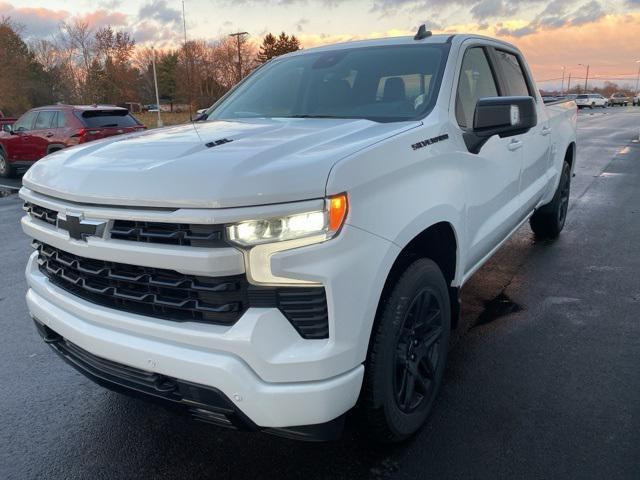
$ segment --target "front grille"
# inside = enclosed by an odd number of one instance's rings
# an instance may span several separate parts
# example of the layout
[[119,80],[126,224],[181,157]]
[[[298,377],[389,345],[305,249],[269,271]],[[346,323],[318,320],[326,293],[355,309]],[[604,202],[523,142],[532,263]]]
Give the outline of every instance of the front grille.
[[249,307],[278,308],[304,339],[319,339],[328,338],[329,333],[326,295],[324,287],[258,287],[249,284],[245,275],[222,277],[206,277],[181,274],[175,271],[130,265],[81,257],[34,240],[34,245],[39,253],[38,262],[40,270],[53,284],[87,301],[110,308],[173,321],[193,321],[227,325],[235,323]]
[[225,277],[205,277],[185,275],[173,271],[154,268],[135,266],[80,257],[44,244],[36,243],[39,254],[38,262],[41,270],[54,284],[84,299],[107,307],[159,318],[181,321],[200,321],[222,324],[233,324],[248,307],[248,301],[245,276],[241,275]]
[[34,218],[42,221],[54,226],[56,225],[58,212],[29,202],[26,202],[23,207],[26,212]]
[[228,246],[224,240],[224,225],[201,225],[137,221],[115,220],[111,229],[111,238],[121,240],[140,242],[211,248]]

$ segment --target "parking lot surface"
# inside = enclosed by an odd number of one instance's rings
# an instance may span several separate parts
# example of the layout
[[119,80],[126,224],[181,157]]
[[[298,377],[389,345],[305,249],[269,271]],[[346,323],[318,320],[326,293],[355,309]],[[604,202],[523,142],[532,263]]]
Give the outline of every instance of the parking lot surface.
[[[428,425],[412,440],[400,446],[375,447],[360,435],[351,418],[343,440],[326,444],[305,444],[259,434],[240,434],[193,422],[158,407],[101,389],[62,362],[38,337],[26,310],[23,269],[30,250],[29,241],[20,231],[21,203],[14,190],[0,187],[0,260],[0,353],[0,478],[15,479],[157,478],[252,478],[351,478],[591,478],[640,479],[640,193],[640,107],[580,111],[578,156],[567,226],[557,242],[537,243],[526,225],[463,288],[463,322],[453,339],[443,387]],[[2,186],[19,187],[20,179],[0,182]]]

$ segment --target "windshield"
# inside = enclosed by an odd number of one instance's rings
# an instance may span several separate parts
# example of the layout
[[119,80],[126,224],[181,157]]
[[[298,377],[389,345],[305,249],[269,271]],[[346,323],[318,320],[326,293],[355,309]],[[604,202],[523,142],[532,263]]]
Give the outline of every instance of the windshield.
[[334,51],[302,54],[275,60],[256,71],[234,91],[208,112],[208,120],[276,117],[293,118],[356,118],[384,122],[408,120],[421,117],[433,108],[436,100],[449,46],[445,45],[408,45],[354,48]]

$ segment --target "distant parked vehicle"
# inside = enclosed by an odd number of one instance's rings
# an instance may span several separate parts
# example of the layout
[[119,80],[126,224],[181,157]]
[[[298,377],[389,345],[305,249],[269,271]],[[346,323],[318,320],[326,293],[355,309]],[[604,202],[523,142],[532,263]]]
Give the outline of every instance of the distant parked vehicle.
[[614,106],[618,105],[623,106],[627,106],[630,102],[630,98],[625,95],[626,94],[620,93],[614,93],[609,99],[609,105]]
[[13,175],[20,169],[27,169],[36,161],[49,154],[67,147],[111,136],[142,130],[146,128],[124,108],[103,105],[79,106],[56,105],[36,108],[28,111],[17,120],[9,131],[0,133],[0,177],[8,177]]
[[606,98],[599,94],[589,93],[591,94],[583,94],[577,95],[575,100],[578,108],[583,108],[587,107],[592,109],[595,107],[600,107],[604,108],[608,106],[608,102]]
[[640,106],[640,92],[638,92],[633,99],[633,105],[636,106]]

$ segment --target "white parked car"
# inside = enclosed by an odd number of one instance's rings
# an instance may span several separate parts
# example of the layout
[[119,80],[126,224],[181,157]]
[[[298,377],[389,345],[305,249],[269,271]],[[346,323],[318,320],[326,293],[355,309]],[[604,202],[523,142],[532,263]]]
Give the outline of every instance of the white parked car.
[[384,442],[404,440],[420,428],[432,408],[443,377],[450,333],[458,321],[460,288],[527,220],[538,238],[555,238],[564,227],[576,149],[576,106],[571,100],[544,105],[520,50],[502,41],[473,35],[432,35],[423,29],[414,37],[362,41],[310,49],[279,57],[258,70],[215,106],[204,122],[109,139],[57,152],[36,163],[24,177],[21,193],[27,213],[21,224],[36,248],[27,265],[29,311],[46,342],[74,367],[104,386],[179,405],[200,421],[306,439],[328,439],[340,434],[345,413],[358,405],[372,435]]
[[640,92],[638,93],[637,93],[633,99],[633,105],[636,106],[634,105],[640,106]]
[[608,100],[599,94],[579,94],[575,99],[578,108],[583,108],[587,107],[592,109],[595,107],[600,107],[604,108],[608,106]]

